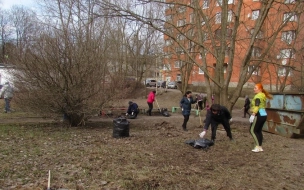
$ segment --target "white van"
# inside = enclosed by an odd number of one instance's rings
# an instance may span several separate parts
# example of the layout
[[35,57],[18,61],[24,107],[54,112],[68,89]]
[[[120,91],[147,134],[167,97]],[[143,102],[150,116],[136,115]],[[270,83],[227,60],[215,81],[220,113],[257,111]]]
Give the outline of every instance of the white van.
[[145,81],[145,85],[148,87],[155,87],[157,83],[157,81],[153,79],[148,79]]

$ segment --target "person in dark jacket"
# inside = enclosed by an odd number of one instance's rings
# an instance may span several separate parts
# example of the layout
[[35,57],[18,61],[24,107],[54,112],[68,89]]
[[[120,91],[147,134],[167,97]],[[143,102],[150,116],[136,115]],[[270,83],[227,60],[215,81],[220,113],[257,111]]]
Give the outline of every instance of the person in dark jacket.
[[191,91],[187,91],[184,96],[181,100],[180,102],[180,106],[182,109],[182,115],[184,116],[184,120],[182,126],[183,130],[186,131],[187,131],[187,123],[189,119],[191,110],[191,104],[195,104],[197,100],[194,100],[192,97],[192,93]]
[[133,118],[135,119],[137,116],[139,112],[138,105],[135,103],[131,101],[129,101],[129,105],[126,115],[128,115]]
[[246,94],[245,99],[245,101],[243,109],[244,109],[244,114],[243,118],[246,118],[246,114],[248,114],[250,118],[251,114],[249,112],[250,104],[250,100],[248,96]]
[[208,111],[206,116],[204,130],[201,134],[200,132],[200,137],[203,138],[206,133],[208,129],[210,124],[211,124],[211,131],[212,129],[211,139],[213,142],[216,138],[216,131],[219,124],[222,124],[227,134],[227,136],[231,139],[229,140],[233,140],[231,131],[230,127],[230,123],[232,120],[231,114],[230,113],[227,108],[218,104],[212,104],[212,105]]

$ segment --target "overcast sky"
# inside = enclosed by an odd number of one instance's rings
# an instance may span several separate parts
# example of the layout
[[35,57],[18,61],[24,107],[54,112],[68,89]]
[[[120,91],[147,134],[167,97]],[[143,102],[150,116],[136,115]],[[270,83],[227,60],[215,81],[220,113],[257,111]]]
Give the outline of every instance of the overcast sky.
[[3,10],[4,9],[9,9],[12,7],[10,6],[17,5],[21,5],[25,6],[29,8],[33,6],[34,6],[35,0],[0,0],[0,4]]

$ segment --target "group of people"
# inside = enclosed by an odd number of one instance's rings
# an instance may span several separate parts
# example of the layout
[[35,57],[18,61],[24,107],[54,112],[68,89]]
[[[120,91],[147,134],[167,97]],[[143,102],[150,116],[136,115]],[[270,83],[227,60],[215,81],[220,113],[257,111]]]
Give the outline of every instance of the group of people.
[[[245,97],[244,112],[244,118],[246,118],[246,114],[250,115],[249,119],[250,125],[250,134],[252,135],[255,145],[255,147],[251,150],[254,152],[262,152],[263,150],[262,146],[263,140],[262,128],[267,119],[266,104],[266,99],[272,99],[272,95],[262,87],[264,86],[260,83],[255,85],[254,90],[255,95],[251,102],[250,101],[248,96]],[[232,118],[231,114],[226,107],[212,102],[211,107],[207,111],[205,122],[204,129],[199,135],[202,139],[205,136],[210,125],[211,125],[211,141],[215,142],[217,128],[219,124],[222,124],[224,128],[229,139],[233,141],[230,125]],[[191,104],[195,104],[198,100],[193,100],[191,91],[187,91],[182,99],[181,98],[180,104],[184,118],[182,126],[183,130],[187,131],[187,122],[188,122],[191,110]],[[249,108],[250,110],[251,113],[249,113]]]
[[[254,152],[262,152],[263,150],[262,146],[263,138],[262,130],[263,126],[266,121],[267,117],[266,106],[266,99],[272,99],[271,94],[264,89],[262,84],[255,84],[254,91],[255,95],[251,102],[248,96],[245,96],[244,113],[244,119],[248,113],[249,117],[250,127],[250,133],[252,136],[255,143],[255,147],[251,150]],[[206,118],[204,122],[203,131],[199,134],[200,138],[204,138],[207,132],[210,125],[211,125],[211,141],[215,142],[217,128],[219,124],[222,124],[226,132],[227,136],[232,141],[234,140],[232,136],[230,125],[232,117],[229,111],[226,107],[219,104],[214,103],[214,95],[212,95],[212,103],[211,107],[207,111]],[[205,98],[202,94],[196,96],[195,100],[192,96],[192,91],[187,91],[180,101],[180,105],[184,119],[183,121],[182,128],[185,131],[187,131],[187,125],[190,116],[192,104],[197,104],[200,110],[207,106]],[[147,103],[149,108],[147,112],[148,115],[151,116],[151,112],[153,108],[153,102],[155,101],[155,97],[156,91],[151,91],[148,96]],[[138,113],[138,105],[130,100],[127,115],[131,115],[135,114],[135,119]]]
[[198,94],[196,96],[197,103],[196,108],[200,110],[204,110],[202,109],[206,108],[207,104],[206,105],[207,101],[207,96],[206,96],[202,93]]

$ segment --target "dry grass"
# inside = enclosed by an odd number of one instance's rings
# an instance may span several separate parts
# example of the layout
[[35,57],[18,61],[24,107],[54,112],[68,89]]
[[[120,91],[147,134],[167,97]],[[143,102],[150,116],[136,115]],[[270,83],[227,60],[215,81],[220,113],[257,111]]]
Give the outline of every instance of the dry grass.
[[207,151],[195,149],[185,143],[186,140],[195,139],[201,129],[189,127],[190,131],[186,133],[179,129],[171,118],[169,123],[165,118],[158,117],[158,123],[150,119],[131,121],[130,128],[130,137],[120,139],[112,138],[113,125],[111,121],[97,122],[90,122],[86,128],[65,128],[55,124],[12,126],[0,126],[1,137],[0,156],[2,162],[0,174],[0,189],[46,189],[48,169],[52,172],[52,189],[64,188],[69,189],[298,189],[303,183],[303,154],[299,147],[303,147],[303,139],[290,139],[266,133],[264,146],[265,152],[257,154],[251,152],[252,140],[245,127],[238,125],[233,126],[233,134],[236,141],[231,143],[220,128],[218,132],[218,139],[215,145]]
[[[304,154],[302,150],[304,139],[290,139],[267,133],[264,133],[264,153],[252,153],[253,141],[248,131],[248,124],[236,123],[232,124],[232,132],[236,142],[230,142],[222,128],[219,127],[215,146],[210,147],[207,151],[194,148],[184,143],[190,139],[197,139],[202,129],[198,128],[199,120],[191,115],[188,126],[189,131],[185,132],[181,130],[182,117],[177,113],[168,118],[156,115],[150,117],[141,115],[135,120],[130,120],[130,137],[118,139],[112,137],[113,129],[112,119],[106,118],[96,118],[89,121],[85,127],[66,128],[60,123],[36,124],[16,124],[12,125],[4,124],[0,125],[0,157],[1,161],[0,180],[0,190],[17,189],[38,190],[47,189],[48,170],[51,170],[51,190],[62,188],[69,189],[112,190],[116,189],[149,190],[156,189],[163,190],[194,189],[232,189],[236,190],[249,189],[301,189],[304,183],[303,160]],[[164,105],[172,105],[180,98],[179,94],[169,98],[165,96],[158,100]],[[142,106],[146,106],[145,99],[136,99]]]

